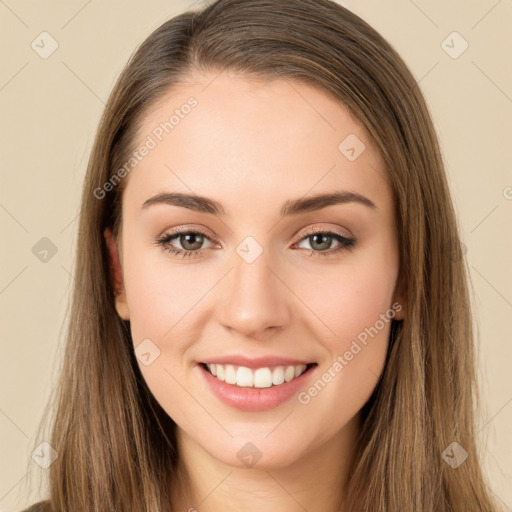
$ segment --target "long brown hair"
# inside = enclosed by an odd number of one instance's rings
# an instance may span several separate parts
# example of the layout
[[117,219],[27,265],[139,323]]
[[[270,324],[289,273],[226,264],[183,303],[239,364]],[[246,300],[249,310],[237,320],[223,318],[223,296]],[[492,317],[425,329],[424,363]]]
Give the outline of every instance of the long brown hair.
[[[49,496],[44,511],[170,511],[171,496],[187,484],[178,469],[179,456],[175,435],[176,425],[155,400],[142,377],[135,356],[128,322],[121,320],[115,311],[109,256],[103,233],[110,226],[118,237],[124,180],[99,198],[98,190],[111,180],[133,150],[142,116],[175,84],[196,70],[219,73],[231,69],[253,78],[298,80],[323,89],[348,109],[368,130],[381,151],[394,192],[400,259],[400,284],[405,300],[406,319],[393,322],[385,370],[373,394],[362,410],[362,424],[355,461],[347,487],[347,511],[481,512],[498,510],[485,484],[475,438],[474,411],[477,395],[473,328],[469,290],[469,272],[460,246],[458,225],[432,120],[417,82],[393,47],[361,18],[331,0],[219,0],[197,12],[186,12],[164,23],[141,44],[120,75],[109,98],[97,132],[84,183],[77,244],[75,281],[67,338],[50,437],[35,441],[47,440],[59,455],[49,468]],[[442,455],[456,441],[469,455],[455,470]]]

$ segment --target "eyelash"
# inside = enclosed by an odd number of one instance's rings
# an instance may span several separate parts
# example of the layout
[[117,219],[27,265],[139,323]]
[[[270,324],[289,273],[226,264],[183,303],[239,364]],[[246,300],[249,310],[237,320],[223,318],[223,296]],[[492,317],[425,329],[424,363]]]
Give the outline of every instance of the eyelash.
[[[194,250],[196,251],[178,249],[170,244],[171,241],[181,235],[194,234],[199,234],[211,241],[207,234],[200,230],[180,229],[179,228],[156,238],[156,244],[161,247],[163,251],[166,251],[184,259],[192,257],[201,257],[203,250]],[[356,239],[347,237],[338,233],[325,230],[311,229],[305,232],[299,242],[315,234],[330,235],[341,244],[333,250],[321,251],[316,251],[312,249],[304,249],[310,251],[310,256],[330,256],[341,251],[349,251],[353,249],[357,243]]]

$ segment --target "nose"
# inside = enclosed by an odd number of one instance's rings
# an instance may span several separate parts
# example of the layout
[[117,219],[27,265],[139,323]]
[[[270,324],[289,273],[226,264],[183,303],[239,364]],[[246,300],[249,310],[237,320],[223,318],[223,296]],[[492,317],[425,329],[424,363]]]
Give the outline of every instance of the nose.
[[293,294],[285,284],[286,280],[280,275],[279,270],[270,260],[265,250],[250,264],[237,254],[234,258],[234,267],[225,280],[219,299],[220,304],[216,308],[219,321],[228,329],[248,338],[259,339],[276,330],[285,328],[290,323]]

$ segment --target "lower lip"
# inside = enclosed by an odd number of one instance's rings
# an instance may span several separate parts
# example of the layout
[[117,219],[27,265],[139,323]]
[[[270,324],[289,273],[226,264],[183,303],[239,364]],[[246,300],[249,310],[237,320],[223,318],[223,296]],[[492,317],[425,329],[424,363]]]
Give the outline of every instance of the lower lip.
[[315,373],[318,365],[311,367],[299,376],[288,382],[266,388],[241,387],[227,383],[216,378],[201,364],[196,364],[197,367],[213,393],[225,404],[238,409],[246,411],[261,411],[270,409],[276,407],[285,402],[298,393],[301,387],[305,386],[310,377]]

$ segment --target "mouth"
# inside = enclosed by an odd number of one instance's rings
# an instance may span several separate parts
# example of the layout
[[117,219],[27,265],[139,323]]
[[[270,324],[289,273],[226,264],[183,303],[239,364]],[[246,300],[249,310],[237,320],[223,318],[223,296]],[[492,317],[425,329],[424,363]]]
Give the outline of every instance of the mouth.
[[313,363],[297,365],[281,365],[269,367],[253,368],[231,364],[222,364],[204,363],[197,363],[208,373],[219,381],[241,388],[253,388],[257,389],[278,387],[287,383],[291,382],[309,372],[319,363]]

